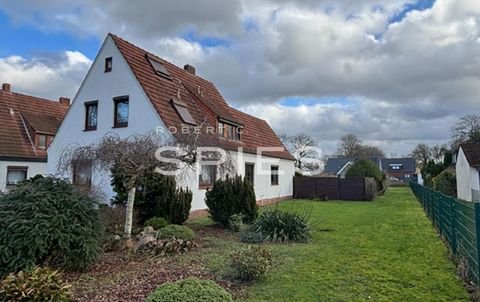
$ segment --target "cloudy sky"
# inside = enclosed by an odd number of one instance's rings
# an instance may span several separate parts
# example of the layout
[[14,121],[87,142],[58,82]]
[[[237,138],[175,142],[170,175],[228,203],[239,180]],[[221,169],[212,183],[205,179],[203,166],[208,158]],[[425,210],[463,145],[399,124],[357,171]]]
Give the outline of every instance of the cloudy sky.
[[214,82],[230,104],[269,121],[277,133],[295,134],[301,132],[312,135],[327,155],[335,152],[337,140],[343,134],[354,133],[367,143],[379,146],[388,154],[407,155],[418,142],[432,144],[449,142],[451,125],[462,115],[480,112],[480,1],[476,0],[241,0],[112,1],[92,0],[37,0],[0,0],[0,82],[11,82],[14,90],[45,97],[57,99],[60,95],[73,97],[107,33],[112,32],[181,66],[188,62],[196,67],[198,74]]

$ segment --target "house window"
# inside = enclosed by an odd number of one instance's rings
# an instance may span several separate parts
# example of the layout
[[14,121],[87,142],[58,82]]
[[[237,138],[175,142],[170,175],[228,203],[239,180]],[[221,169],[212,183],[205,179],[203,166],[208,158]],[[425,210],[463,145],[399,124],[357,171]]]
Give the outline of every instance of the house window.
[[11,166],[7,166],[7,178],[6,185],[9,186],[13,186],[22,181],[27,179],[27,175],[28,167]]
[[233,140],[240,141],[241,139],[241,127],[236,126],[228,124],[221,122],[219,122],[218,127],[218,136]]
[[235,131],[234,140],[239,141],[241,140],[241,129],[243,128],[237,127],[236,126]]
[[128,96],[123,96],[125,97],[120,97],[114,98],[114,128],[125,127],[129,126],[128,125],[129,107],[129,100]]
[[86,102],[85,105],[85,130],[87,131],[96,130],[97,128],[98,107],[98,101],[93,101],[91,102]]
[[46,149],[47,145],[47,136],[43,134],[39,134],[38,137],[38,147],[41,149]]
[[152,57],[147,55],[147,59],[157,75],[159,75],[168,79],[170,79],[170,74],[162,63],[158,60]]
[[403,166],[402,164],[391,164],[390,167],[392,170],[402,170]]
[[180,117],[184,123],[195,125],[196,125],[195,121],[189,111],[186,104],[182,102],[175,99],[172,99],[171,101],[175,110]]
[[91,186],[92,172],[92,162],[89,160],[83,160],[79,161],[76,161],[73,165],[72,170],[73,168],[73,174],[72,178],[73,184],[77,186],[90,188]]
[[225,124],[221,122],[219,122],[218,127],[218,135],[222,137],[224,136],[224,132]]
[[254,185],[254,164],[252,163],[246,163],[245,166],[245,176],[244,176],[246,180],[250,181],[251,184]]
[[199,177],[199,187],[203,188],[206,187],[212,187],[216,179],[217,173],[217,166],[215,165],[202,165]]
[[111,72],[112,70],[112,57],[107,57],[105,60],[105,68],[104,72],[106,73],[107,72]]
[[280,184],[279,183],[279,176],[278,171],[279,173],[279,167],[277,166],[271,166],[271,184],[272,186]]

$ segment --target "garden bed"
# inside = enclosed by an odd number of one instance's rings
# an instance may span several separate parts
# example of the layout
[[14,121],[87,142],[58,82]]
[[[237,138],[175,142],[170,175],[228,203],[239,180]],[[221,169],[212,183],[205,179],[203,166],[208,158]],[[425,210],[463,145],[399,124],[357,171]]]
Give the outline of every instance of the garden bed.
[[78,301],[141,301],[161,283],[180,279],[190,276],[213,280],[229,291],[237,300],[246,301],[469,301],[469,297],[461,282],[455,275],[455,266],[448,258],[448,252],[408,188],[390,188],[385,195],[370,203],[291,201],[282,203],[279,207],[290,212],[311,207],[312,237],[311,243],[283,244],[265,244],[273,250],[273,266],[264,278],[252,283],[240,283],[232,280],[228,264],[232,252],[247,245],[238,241],[238,234],[218,227],[205,218],[191,221],[187,224],[195,231],[198,247],[182,255],[154,258],[143,256],[128,257],[118,253],[108,253],[96,264],[82,274],[67,274],[68,278],[73,284],[74,297]]

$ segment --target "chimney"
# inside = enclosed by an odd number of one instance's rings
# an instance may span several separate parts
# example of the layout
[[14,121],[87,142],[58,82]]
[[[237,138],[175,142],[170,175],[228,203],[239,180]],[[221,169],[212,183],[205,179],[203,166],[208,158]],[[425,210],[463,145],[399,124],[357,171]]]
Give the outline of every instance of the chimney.
[[11,85],[8,83],[3,83],[2,86],[2,90],[6,92],[11,92]]
[[194,68],[192,65],[186,64],[185,66],[184,64],[184,70],[185,70],[191,74],[194,75],[196,74],[195,66]]
[[60,97],[59,100],[60,103],[67,106],[70,106],[70,99],[65,97]]

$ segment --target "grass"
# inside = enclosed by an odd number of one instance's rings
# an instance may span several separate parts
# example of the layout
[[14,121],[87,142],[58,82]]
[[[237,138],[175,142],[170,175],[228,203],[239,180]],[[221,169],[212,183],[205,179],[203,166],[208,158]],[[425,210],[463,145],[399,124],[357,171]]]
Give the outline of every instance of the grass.
[[[248,286],[243,301],[419,301],[469,301],[469,297],[461,282],[455,275],[455,267],[448,257],[448,251],[424,214],[420,206],[408,188],[390,188],[386,194],[373,202],[319,202],[300,200],[285,202],[279,206],[284,209],[301,211],[307,207],[311,207],[311,220],[313,224],[313,241],[309,244],[271,245],[276,261],[272,269],[265,278]],[[242,244],[230,239],[212,236],[207,238],[211,247],[185,257],[199,257],[211,271],[228,276],[228,255]],[[195,221],[196,227],[210,223],[208,220]]]

